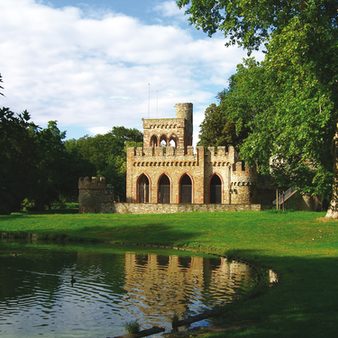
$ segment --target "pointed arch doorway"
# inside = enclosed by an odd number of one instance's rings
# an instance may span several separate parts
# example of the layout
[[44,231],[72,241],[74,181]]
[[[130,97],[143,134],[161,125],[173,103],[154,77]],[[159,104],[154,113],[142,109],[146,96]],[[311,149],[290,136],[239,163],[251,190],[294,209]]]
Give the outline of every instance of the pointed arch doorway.
[[181,177],[180,184],[180,203],[191,204],[192,202],[192,182],[190,177],[186,174],[185,174]]
[[170,203],[170,181],[167,175],[163,174],[160,178],[158,184],[158,203],[167,204],[165,203]]
[[222,183],[220,177],[216,174],[214,174],[210,182],[210,203],[213,204],[221,204],[222,202]]
[[138,202],[141,203],[149,203],[149,180],[147,176],[143,174],[138,178],[137,188],[138,194]]

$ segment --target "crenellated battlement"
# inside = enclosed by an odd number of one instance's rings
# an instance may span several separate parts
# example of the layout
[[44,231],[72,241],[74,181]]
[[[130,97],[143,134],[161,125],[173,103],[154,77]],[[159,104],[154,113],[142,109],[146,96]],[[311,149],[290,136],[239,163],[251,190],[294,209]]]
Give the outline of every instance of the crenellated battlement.
[[198,146],[195,150],[193,146],[189,146],[185,148],[177,148],[170,146],[162,147],[134,147],[128,148],[127,152],[131,159],[133,158],[136,160],[144,159],[150,160],[153,158],[157,158],[161,157],[163,158],[184,156],[185,158],[196,159],[196,156],[198,156]]
[[[176,211],[191,210],[200,210],[197,206],[206,205],[208,210],[223,210],[223,206],[236,208],[240,205],[250,206],[254,201],[256,175],[255,170],[239,160],[239,156],[233,146],[197,147],[192,147],[193,125],[193,103],[179,103],[175,105],[176,113],[176,118],[151,118],[143,119],[143,147],[127,147],[126,180],[126,200],[129,206],[123,211],[128,212],[130,206],[137,206],[135,210],[167,212],[167,207],[178,206]],[[114,199],[113,191],[109,187],[104,177],[81,177],[78,184],[79,188],[79,194],[80,212],[105,212],[110,205],[110,211],[119,212]],[[152,209],[147,208],[153,205]]]
[[232,169],[234,173],[235,171],[238,175],[242,175],[241,174],[246,172],[248,169],[248,167],[246,166],[244,161],[237,161],[237,162],[233,164]]
[[176,118],[151,118],[143,119],[143,143],[145,147],[175,146],[175,148],[185,148],[192,145],[193,117],[193,105],[190,103],[179,103],[175,105],[176,111]]
[[81,213],[86,212],[101,212],[102,203],[108,202],[112,202],[114,198],[113,190],[111,186],[106,184],[106,177],[80,177],[78,182],[79,194],[79,210]]
[[238,161],[232,165],[232,169],[231,184],[234,186],[246,186],[253,185],[251,184],[255,181],[256,175],[255,170],[251,167],[250,167],[243,161]]
[[159,119],[143,119],[143,127],[145,131],[145,129],[160,130],[174,130],[178,128],[184,128],[186,124],[186,120],[183,118],[163,118]]
[[207,147],[205,153],[206,158],[206,162],[213,166],[225,166],[223,165],[229,166],[233,164],[237,161],[238,156],[233,146],[226,147],[224,146],[219,146],[217,147]]
[[78,186],[79,190],[105,190],[107,187],[106,178],[104,177],[80,177],[78,182]]

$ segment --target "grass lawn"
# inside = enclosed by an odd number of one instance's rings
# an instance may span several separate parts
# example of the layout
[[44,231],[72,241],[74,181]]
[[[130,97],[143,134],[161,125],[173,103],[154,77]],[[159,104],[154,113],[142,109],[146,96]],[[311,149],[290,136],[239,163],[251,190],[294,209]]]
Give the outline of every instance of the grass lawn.
[[162,245],[192,249],[206,253],[215,253],[243,259],[274,270],[279,274],[280,283],[255,297],[240,302],[225,310],[224,316],[214,321],[223,328],[204,335],[217,337],[338,337],[338,221],[323,219],[324,213],[300,212],[292,212],[278,213],[270,211],[259,212],[188,213],[161,215],[76,214],[52,215],[22,215],[0,216],[0,232],[33,233],[39,237],[58,240],[63,239],[93,241],[102,241],[113,244],[136,245]]

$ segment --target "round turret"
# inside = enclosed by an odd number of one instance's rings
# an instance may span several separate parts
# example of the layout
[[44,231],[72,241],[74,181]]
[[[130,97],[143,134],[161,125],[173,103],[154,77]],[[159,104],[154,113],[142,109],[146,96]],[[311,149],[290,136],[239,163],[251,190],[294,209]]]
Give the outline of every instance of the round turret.
[[176,117],[178,118],[182,118],[186,119],[192,126],[193,118],[193,104],[191,103],[177,103],[176,105],[175,103],[176,113]]
[[253,186],[256,180],[256,175],[254,170],[248,166],[242,161],[237,161],[239,162],[234,163],[232,167],[231,178],[231,204],[249,204],[253,203]]
[[185,129],[184,134],[185,132],[184,141],[184,146],[191,146],[192,144],[193,130],[193,104],[191,103],[178,103],[175,105],[176,111],[176,117],[179,118],[183,118],[186,120]]
[[107,187],[106,179],[103,177],[80,177],[78,182],[79,194],[79,209],[80,213],[94,212],[101,212],[101,204],[104,200]]

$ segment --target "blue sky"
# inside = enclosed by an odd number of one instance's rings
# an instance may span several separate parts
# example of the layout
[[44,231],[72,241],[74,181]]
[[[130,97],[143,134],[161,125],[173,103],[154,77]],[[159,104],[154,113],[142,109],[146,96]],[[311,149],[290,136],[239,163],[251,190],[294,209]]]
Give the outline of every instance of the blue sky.
[[150,15],[153,13],[153,8],[154,8],[165,1],[159,0],[42,0],[41,3],[50,4],[55,7],[61,8],[67,6],[75,6],[83,9],[84,10],[92,9],[95,11],[99,10],[104,11],[110,10],[115,12],[119,12],[128,15],[140,18],[147,22],[150,22],[155,18]]
[[[200,124],[204,116],[204,110],[215,100],[215,96],[226,86],[228,78],[246,55],[244,51],[236,47],[225,48],[222,36],[211,38],[188,24],[183,12],[178,10],[173,0],[96,0],[0,0],[0,72],[3,77],[5,98],[0,98],[2,104],[17,112],[28,109],[34,122],[44,127],[49,120],[57,120],[61,130],[67,130],[68,138],[107,132],[114,126],[142,129],[142,117],[170,117],[174,115],[174,104],[180,102],[192,102],[194,106],[194,140],[196,144]],[[150,106],[148,98],[150,91]]]

